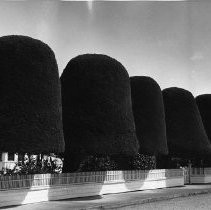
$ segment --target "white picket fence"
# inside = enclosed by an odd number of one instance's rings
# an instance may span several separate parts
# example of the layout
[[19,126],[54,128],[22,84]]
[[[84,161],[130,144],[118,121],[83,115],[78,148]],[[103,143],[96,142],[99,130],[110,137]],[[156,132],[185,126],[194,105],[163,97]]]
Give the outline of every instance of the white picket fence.
[[19,175],[7,176],[0,176],[0,207],[3,206],[14,205],[53,200],[99,195],[111,193],[116,193],[140,190],[163,188],[184,185],[184,171],[181,169],[162,169],[160,170],[154,170],[144,171],[140,170],[128,171],[110,171],[88,172],[74,173],[52,174]]
[[211,183],[211,168],[192,168],[191,171],[191,183],[193,184],[198,183],[196,184],[200,183],[202,184],[203,183]]

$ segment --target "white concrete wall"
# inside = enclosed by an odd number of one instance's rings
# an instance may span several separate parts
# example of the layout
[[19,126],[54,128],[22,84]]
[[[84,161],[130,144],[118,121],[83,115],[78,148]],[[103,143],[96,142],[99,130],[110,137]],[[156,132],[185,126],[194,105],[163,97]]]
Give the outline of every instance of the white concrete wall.
[[211,183],[211,168],[192,168],[191,174],[190,178],[191,176],[191,182],[192,184],[196,184]]
[[10,190],[0,190],[0,207],[5,206],[11,205],[15,205],[39,202],[53,200],[72,198],[90,196],[101,195],[105,194],[127,192],[141,190],[153,189],[170,187],[177,186],[184,186],[184,179],[183,175],[180,175],[168,177],[163,177],[163,169],[159,176],[158,170],[155,175],[152,169],[148,174],[149,176],[144,179],[135,179],[136,173],[135,171],[131,171],[132,176],[133,174],[134,179],[125,181],[124,179],[120,179],[117,176],[117,181],[113,180],[107,181],[101,182],[103,181],[97,182],[90,182],[79,184],[81,183],[74,183],[61,185],[49,186],[34,186],[30,188],[25,188]]
[[191,176],[191,184],[200,184],[207,183],[211,183],[211,176],[200,175],[198,176]]
[[127,192],[141,190],[154,189],[170,187],[177,186],[184,186],[184,178],[172,178],[167,180],[147,181],[145,182],[133,181],[125,183],[101,184],[102,183],[79,184],[51,187],[45,187],[38,189],[26,189],[16,190],[0,191],[0,207],[12,205],[26,204],[52,200],[66,199],[71,198],[91,196],[107,194],[116,193]]

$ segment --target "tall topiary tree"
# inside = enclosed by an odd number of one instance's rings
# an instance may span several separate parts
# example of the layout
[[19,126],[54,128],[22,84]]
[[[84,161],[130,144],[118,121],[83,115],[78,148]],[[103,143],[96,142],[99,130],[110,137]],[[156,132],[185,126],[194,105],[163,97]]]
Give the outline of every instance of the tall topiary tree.
[[211,147],[203,125],[199,111],[193,96],[189,91],[179,88],[174,87],[163,90],[163,96],[165,108],[166,121],[167,135],[168,144],[169,148],[169,152],[172,156],[189,158],[198,156],[201,157],[207,154],[211,154]]
[[165,116],[163,101],[162,93],[160,88],[156,81],[149,77],[141,76],[130,77],[131,87],[132,103],[135,122],[136,128],[136,133],[139,141],[140,147],[139,151],[141,154],[152,155],[166,155],[168,152],[166,133]]
[[0,106],[0,151],[24,153],[48,153],[50,152],[59,153],[64,151],[64,143],[62,125],[61,97],[60,88],[60,84],[57,65],[53,51],[49,47],[49,46],[38,40],[25,36],[13,35],[11,36],[5,36],[0,38],[0,94],[1,101]]
[[65,140],[66,145],[64,169],[66,171],[73,171],[77,169],[79,163],[79,159],[84,155],[92,154],[105,155],[116,155],[114,154],[131,155],[137,153],[138,149],[138,144],[135,132],[135,126],[132,111],[131,97],[130,82],[128,74],[122,64],[109,56],[97,54],[86,54],[75,57],[68,63],[61,76],[63,111],[63,120]]
[[204,127],[206,131],[208,137],[211,142],[211,94],[202,94],[204,95],[200,95],[196,97],[196,102],[198,106],[202,119]]
[[[200,112],[203,123],[205,129],[210,142],[211,142],[211,94],[202,94],[204,95],[200,95],[195,98]],[[210,166],[211,164],[210,155],[206,157],[204,163],[206,166]]]

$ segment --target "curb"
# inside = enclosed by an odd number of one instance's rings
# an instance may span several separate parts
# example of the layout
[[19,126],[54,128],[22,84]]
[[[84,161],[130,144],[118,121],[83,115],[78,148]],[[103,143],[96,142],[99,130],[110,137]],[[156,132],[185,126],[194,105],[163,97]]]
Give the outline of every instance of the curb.
[[123,208],[131,206],[137,206],[143,204],[151,203],[161,201],[169,200],[177,198],[185,197],[194,196],[200,195],[207,194],[211,193],[211,189],[207,190],[202,190],[193,192],[181,193],[171,195],[167,195],[153,198],[149,198],[140,200],[137,200],[137,199],[130,202],[125,203],[123,202],[119,202],[111,204],[100,204],[91,206],[87,208],[84,208],[84,210],[87,209],[116,209]]

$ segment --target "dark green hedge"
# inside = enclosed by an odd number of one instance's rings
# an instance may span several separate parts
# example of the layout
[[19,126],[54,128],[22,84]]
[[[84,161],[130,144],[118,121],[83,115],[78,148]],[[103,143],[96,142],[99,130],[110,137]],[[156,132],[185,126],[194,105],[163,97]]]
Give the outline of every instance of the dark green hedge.
[[106,171],[117,170],[117,166],[116,163],[112,160],[111,160],[109,156],[95,156],[92,155],[88,156],[81,162],[77,171],[77,172],[94,171]]
[[205,95],[200,95],[196,97],[196,102],[198,106],[202,119],[204,127],[206,131],[208,137],[211,142],[211,94],[203,94]]
[[137,155],[130,157],[132,156],[117,156],[116,158],[111,156],[94,156],[92,155],[85,157],[83,161],[81,162],[79,167],[77,171],[100,171],[119,170],[148,170],[155,169],[156,167],[156,159],[154,156],[150,156],[138,153]]
[[53,51],[47,45],[40,41],[29,37],[15,35],[13,36],[5,36],[0,38],[0,99],[0,151],[14,152],[43,153],[53,152],[58,153],[64,151],[64,143],[62,125],[61,97],[60,84],[57,65]]
[[163,90],[163,96],[165,108],[166,122],[167,134],[167,138],[169,150],[170,155],[180,157],[190,157],[203,156],[210,153],[211,149],[211,145],[210,144],[203,125],[199,111],[194,98],[192,94],[188,91],[180,88],[173,87]]
[[162,93],[160,88],[156,81],[149,77],[140,76],[130,77],[131,87],[132,103],[136,129],[137,138],[138,138],[140,146],[140,153],[150,155],[167,154],[168,152],[166,133],[165,115],[163,101]]
[[141,153],[137,154],[137,155],[133,157],[132,161],[132,165],[130,169],[131,170],[149,170],[156,169],[156,158],[157,157],[144,154],[140,154]]
[[[75,159],[73,158],[79,154],[79,156],[90,154],[90,155],[97,154],[111,155],[112,154],[127,154],[132,155],[138,152],[138,143],[135,132],[135,125],[132,112],[131,95],[130,82],[128,74],[122,64],[109,56],[96,54],[86,54],[75,57],[68,63],[61,76],[63,111],[63,119],[65,140],[66,146],[65,157],[66,163]],[[64,169],[67,164],[64,163]]]

